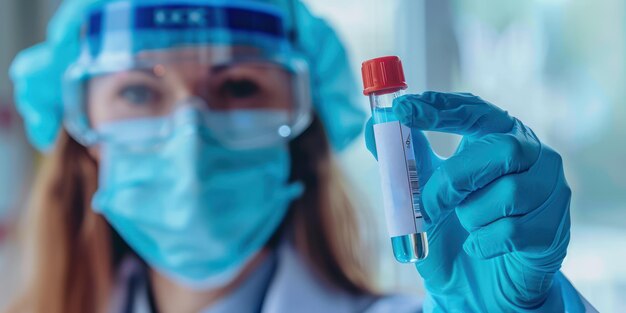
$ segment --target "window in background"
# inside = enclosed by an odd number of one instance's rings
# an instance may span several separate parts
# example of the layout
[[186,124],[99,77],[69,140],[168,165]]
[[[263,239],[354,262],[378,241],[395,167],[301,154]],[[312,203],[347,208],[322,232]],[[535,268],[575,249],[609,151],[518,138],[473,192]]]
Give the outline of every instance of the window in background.
[[0,311],[4,308],[15,291],[22,287],[15,282],[21,281],[18,276],[22,273],[20,255],[15,243],[17,235],[16,226],[24,210],[35,167],[35,153],[28,143],[21,123],[13,104],[12,88],[8,75],[8,68],[17,52],[43,39],[45,25],[58,0],[40,0],[36,1],[14,0],[0,0],[0,48],[0,273],[4,273],[0,281]]
[[620,264],[626,256],[626,230],[626,168],[622,165],[626,155],[626,146],[622,145],[626,130],[625,66],[626,8],[621,0],[585,1],[515,1],[511,2],[473,0],[469,1],[454,1],[454,23],[460,51],[460,66],[455,85],[456,89],[469,90],[508,110],[534,129],[543,142],[552,146],[563,155],[567,177],[573,191],[571,207],[573,227],[571,245],[563,269],[580,291],[602,312],[615,312],[626,307],[626,302],[620,295],[626,294],[626,270]]
[[[357,80],[361,61],[378,56],[394,54],[402,56],[412,93],[428,89],[443,91],[470,91],[504,108],[533,128],[543,142],[552,146],[563,155],[568,180],[573,190],[571,209],[573,222],[571,246],[563,270],[581,292],[602,312],[615,312],[626,307],[626,301],[618,295],[626,294],[626,270],[620,264],[625,257],[626,227],[626,167],[622,166],[625,158],[626,112],[626,4],[620,0],[584,1],[550,0],[538,1],[430,0],[356,1],[308,0],[310,7],[336,27],[348,46]],[[377,167],[360,141],[342,157],[349,176],[356,184],[378,221],[383,221]],[[413,267],[394,264],[383,226],[381,222],[382,253],[383,285],[397,289],[421,291],[417,283],[420,279]],[[458,141],[457,137],[428,134],[436,150],[444,155],[452,153]],[[364,110],[368,110],[366,99],[362,98]]]
[[[313,12],[325,18],[337,31],[340,37],[346,45],[350,54],[352,66],[359,86],[361,86],[360,71],[362,61],[380,56],[398,54],[395,31],[396,27],[396,16],[400,8],[401,1],[360,0],[344,0],[340,1],[326,0],[305,0]],[[378,167],[375,160],[366,149],[363,138],[359,138],[340,158],[341,164],[358,195],[364,199],[358,199],[369,219],[376,222],[376,238],[380,239],[378,245],[380,249],[378,258],[380,273],[378,280],[383,287],[389,290],[415,293],[417,297],[423,293],[422,281],[413,265],[401,265],[396,262],[393,256],[388,235],[384,223],[384,213],[382,209],[382,199],[379,182]],[[363,110],[369,112],[369,101],[364,95],[362,101]],[[362,94],[362,90],[355,90],[357,94]],[[374,231],[370,227],[367,231]]]

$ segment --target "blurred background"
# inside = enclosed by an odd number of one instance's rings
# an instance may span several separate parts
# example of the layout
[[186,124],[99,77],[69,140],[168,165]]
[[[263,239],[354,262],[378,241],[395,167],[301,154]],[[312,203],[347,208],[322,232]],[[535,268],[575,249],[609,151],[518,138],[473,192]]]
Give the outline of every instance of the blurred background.
[[[363,60],[384,55],[398,55],[403,59],[411,92],[418,93],[426,90],[471,92],[507,110],[533,128],[541,139],[561,153],[565,162],[567,178],[573,190],[572,209],[572,240],[563,270],[582,294],[601,312],[623,312],[626,308],[626,233],[626,74],[626,2],[622,0],[513,0],[305,0],[316,13],[327,18],[338,31],[349,49],[356,77],[360,78],[360,64]],[[28,188],[36,171],[38,157],[27,142],[12,102],[11,85],[6,74],[10,63],[17,52],[43,39],[47,22],[60,0],[0,0],[0,309],[16,288],[20,262],[16,246],[19,236],[15,229],[27,202]],[[384,222],[376,162],[366,150],[362,138],[340,156],[346,172],[364,203],[371,203],[371,214]],[[383,224],[379,235],[382,245],[379,281],[387,288],[420,294],[423,290],[418,274],[412,266],[402,266],[393,261]],[[450,155],[460,139],[452,135],[428,134],[438,154]],[[363,97],[363,110],[368,110],[367,98]]]

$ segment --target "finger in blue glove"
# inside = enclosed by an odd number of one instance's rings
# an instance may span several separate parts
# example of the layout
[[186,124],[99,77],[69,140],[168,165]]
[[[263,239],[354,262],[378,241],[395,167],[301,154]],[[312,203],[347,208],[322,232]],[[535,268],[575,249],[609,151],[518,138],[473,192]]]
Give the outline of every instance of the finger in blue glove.
[[[430,248],[429,257],[416,265],[425,282],[429,294],[427,307],[435,311],[562,311],[563,305],[560,293],[554,290],[553,277],[560,267],[569,241],[569,204],[571,193],[564,176],[561,158],[556,152],[539,141],[532,130],[499,108],[471,94],[452,94],[428,92],[420,95],[409,95],[396,99],[393,109],[400,121],[411,128],[416,142],[414,146],[416,158],[423,158],[420,179],[423,185],[422,197]],[[463,139],[454,155],[445,160],[439,159],[432,151],[421,131],[437,131],[462,135]],[[370,124],[366,129],[366,142],[370,150],[376,153]]]

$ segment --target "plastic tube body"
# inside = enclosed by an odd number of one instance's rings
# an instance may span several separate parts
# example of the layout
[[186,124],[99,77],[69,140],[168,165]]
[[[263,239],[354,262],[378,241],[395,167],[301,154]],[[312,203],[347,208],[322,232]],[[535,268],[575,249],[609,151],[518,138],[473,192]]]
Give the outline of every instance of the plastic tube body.
[[401,124],[393,112],[392,107],[394,99],[404,94],[403,90],[378,91],[369,95],[372,111],[383,197],[384,207],[387,225],[392,244],[394,255],[397,261],[404,263],[412,263],[425,258],[428,253],[427,235],[423,229],[423,220],[421,206],[420,184],[416,164],[410,128]]

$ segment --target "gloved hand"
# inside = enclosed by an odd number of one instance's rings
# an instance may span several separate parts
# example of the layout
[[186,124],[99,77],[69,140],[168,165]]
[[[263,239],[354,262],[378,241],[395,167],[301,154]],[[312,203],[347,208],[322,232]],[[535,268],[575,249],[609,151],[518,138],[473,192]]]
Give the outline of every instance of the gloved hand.
[[[570,236],[569,206],[571,193],[564,176],[561,157],[553,150],[540,142],[531,129],[495,106],[471,94],[451,94],[428,92],[421,95],[408,95],[395,100],[393,110],[401,122],[412,129],[416,158],[419,162],[425,225],[428,235],[430,252],[426,259],[417,263],[416,267],[424,280],[428,295],[424,308],[428,312],[563,312],[564,306],[558,285],[554,278],[565,256]],[[422,131],[438,131],[463,135],[463,139],[454,155],[444,161],[434,154]],[[365,132],[367,147],[376,155],[371,119]]]

